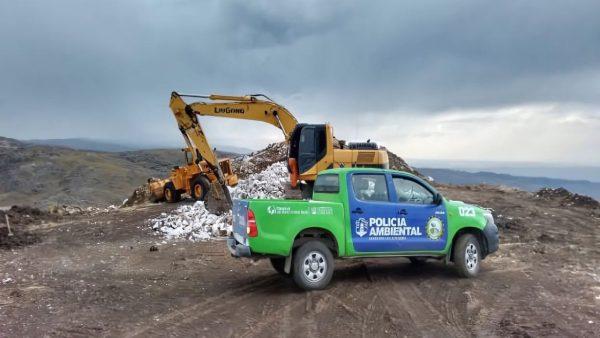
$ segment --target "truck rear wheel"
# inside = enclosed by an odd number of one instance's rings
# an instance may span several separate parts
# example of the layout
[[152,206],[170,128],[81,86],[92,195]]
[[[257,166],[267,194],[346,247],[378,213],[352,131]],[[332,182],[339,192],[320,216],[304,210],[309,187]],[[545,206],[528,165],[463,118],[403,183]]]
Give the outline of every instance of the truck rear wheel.
[[289,275],[285,272],[285,257],[272,257],[274,258],[270,258],[270,261],[272,266],[279,274],[287,276]]
[[210,184],[207,178],[203,176],[198,176],[192,181],[191,186],[191,194],[192,196],[196,201],[205,200],[205,198],[210,186]]
[[466,233],[459,237],[453,249],[454,262],[458,273],[461,277],[468,278],[476,277],[480,270],[481,256],[481,246],[477,238],[473,234]]
[[333,256],[330,250],[323,242],[316,240],[312,240],[305,243],[298,248],[294,254],[293,263],[293,277],[296,284],[301,288],[305,290],[317,290],[324,289],[329,283],[332,277],[334,268],[334,261]]
[[169,182],[165,185],[164,190],[164,196],[166,201],[170,203],[174,203],[179,201],[181,198],[181,193],[177,190],[172,182]]

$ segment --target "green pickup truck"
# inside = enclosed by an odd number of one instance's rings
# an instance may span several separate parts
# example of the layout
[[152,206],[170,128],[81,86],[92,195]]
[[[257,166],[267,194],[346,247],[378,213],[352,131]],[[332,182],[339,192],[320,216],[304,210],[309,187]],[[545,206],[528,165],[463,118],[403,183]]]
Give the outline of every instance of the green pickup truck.
[[233,207],[233,233],[226,244],[234,257],[270,258],[275,271],[285,275],[292,275],[297,285],[306,290],[324,289],[331,280],[334,268],[334,258],[391,257],[404,256],[409,258],[412,263],[419,264],[430,258],[441,259],[454,263],[461,277],[474,277],[479,273],[481,260],[499,248],[498,230],[490,211],[480,207],[446,199],[424,180],[408,173],[392,170],[361,168],[339,168],[322,171],[315,181],[312,200],[284,200],[262,199],[236,200]]

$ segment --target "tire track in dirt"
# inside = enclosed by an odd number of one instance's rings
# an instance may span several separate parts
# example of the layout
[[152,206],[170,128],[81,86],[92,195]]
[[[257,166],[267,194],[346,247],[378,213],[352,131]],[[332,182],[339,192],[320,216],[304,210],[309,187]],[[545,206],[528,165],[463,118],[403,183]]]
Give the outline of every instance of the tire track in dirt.
[[441,295],[444,300],[443,307],[445,313],[445,317],[457,337],[463,337],[472,335],[468,327],[467,301],[467,297],[464,293],[464,288],[458,285],[454,285],[451,287],[444,288]]
[[241,287],[224,292],[217,296],[210,297],[198,303],[183,309],[176,309],[169,313],[161,315],[161,322],[157,323],[150,323],[144,322],[136,324],[144,326],[144,327],[127,332],[124,336],[131,337],[138,337],[159,329],[164,326],[168,326],[170,332],[180,325],[186,324],[198,318],[227,306],[233,306],[237,303],[253,295],[255,290],[259,289],[266,290],[275,288],[277,285],[277,277],[267,277],[260,280]]
[[[436,297],[440,296],[438,291],[425,296],[422,291],[416,284],[422,279],[404,279],[400,276],[385,276],[381,277],[377,274],[371,274],[374,283],[381,284],[376,289],[380,299],[382,299],[382,304],[392,316],[395,321],[401,323],[403,327],[402,333],[410,335],[415,334],[434,337],[441,336],[462,337],[470,335],[463,321],[451,311],[440,311],[438,306],[434,305],[429,297]],[[446,293],[457,292],[445,287],[442,296]]]
[[[270,336],[274,334],[280,334],[283,336],[298,336],[293,333],[299,330],[308,330],[303,332],[303,336],[310,337],[315,337],[322,336],[322,332],[318,330],[321,323],[316,317],[322,313],[333,313],[333,307],[338,306],[345,311],[358,319],[361,315],[352,310],[341,298],[343,294],[353,291],[360,286],[355,285],[351,288],[346,288],[336,287],[323,291],[304,292],[304,295],[295,293],[280,296],[277,301],[282,304],[278,307],[275,305],[271,311],[263,311],[263,316],[250,325],[248,331],[235,333],[241,337]],[[292,318],[302,318],[302,321],[291,321]],[[248,303],[252,303],[251,299],[247,299]]]

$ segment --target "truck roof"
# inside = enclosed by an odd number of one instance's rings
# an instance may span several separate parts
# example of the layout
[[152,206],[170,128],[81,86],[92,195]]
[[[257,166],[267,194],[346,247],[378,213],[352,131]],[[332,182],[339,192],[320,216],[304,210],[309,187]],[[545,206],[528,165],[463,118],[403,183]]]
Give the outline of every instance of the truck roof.
[[411,173],[404,171],[395,170],[389,169],[374,168],[360,167],[347,167],[343,168],[328,169],[320,172],[319,174],[325,174],[329,173],[331,174],[336,173],[334,174],[358,172],[371,173],[393,173],[400,174],[413,177],[421,179],[419,177]]

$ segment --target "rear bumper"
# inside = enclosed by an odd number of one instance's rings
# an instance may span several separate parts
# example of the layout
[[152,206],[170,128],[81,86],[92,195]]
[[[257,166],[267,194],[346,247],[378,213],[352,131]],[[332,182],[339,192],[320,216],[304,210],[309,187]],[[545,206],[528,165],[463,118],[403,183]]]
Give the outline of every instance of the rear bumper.
[[237,257],[251,257],[252,255],[250,248],[250,247],[240,243],[232,236],[227,239],[227,246],[232,256]]

